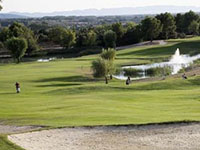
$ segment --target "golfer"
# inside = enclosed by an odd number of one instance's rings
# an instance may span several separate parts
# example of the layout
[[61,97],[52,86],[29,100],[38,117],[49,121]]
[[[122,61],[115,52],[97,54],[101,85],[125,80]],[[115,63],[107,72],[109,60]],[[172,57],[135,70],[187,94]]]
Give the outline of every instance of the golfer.
[[20,93],[20,85],[17,81],[15,85],[16,87],[16,92],[19,93]]

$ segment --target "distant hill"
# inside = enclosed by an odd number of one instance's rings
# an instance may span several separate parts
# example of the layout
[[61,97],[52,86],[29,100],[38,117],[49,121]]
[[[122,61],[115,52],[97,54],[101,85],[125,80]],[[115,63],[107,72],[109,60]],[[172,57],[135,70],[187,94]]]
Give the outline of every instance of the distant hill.
[[8,19],[21,18],[29,18],[26,16],[16,14],[6,13],[0,13],[0,19]]
[[157,14],[165,12],[176,13],[186,12],[190,10],[192,10],[196,12],[198,12],[200,11],[200,7],[190,6],[148,6],[144,7],[129,7],[117,8],[99,9],[101,10],[95,9],[76,10],[70,11],[65,11],[46,13],[26,13],[12,12],[12,14],[15,14],[21,16],[35,17],[54,16],[97,16],[122,15],[126,15],[145,14]]

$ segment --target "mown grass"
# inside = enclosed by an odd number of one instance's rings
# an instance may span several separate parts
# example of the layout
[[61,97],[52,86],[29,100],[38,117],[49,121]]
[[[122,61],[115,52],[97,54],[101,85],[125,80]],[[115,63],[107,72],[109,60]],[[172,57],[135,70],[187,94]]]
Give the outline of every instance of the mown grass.
[[[130,86],[126,86],[124,81],[114,80],[107,85],[105,85],[103,80],[92,78],[90,69],[91,61],[98,56],[94,55],[78,58],[59,60],[46,63],[31,62],[27,63],[0,65],[0,121],[5,124],[22,125],[39,125],[55,127],[91,125],[108,125],[131,124],[141,124],[174,121],[193,120],[200,121],[200,98],[199,94],[200,88],[200,77],[193,77],[188,80],[176,79],[171,78],[164,81],[148,82],[144,83],[138,82],[134,82]],[[194,54],[199,53],[200,47],[200,37],[182,40],[171,40],[168,45],[160,46],[148,46],[123,50],[117,53],[116,65],[120,66],[128,64],[135,64],[152,63],[156,61],[167,60],[175,51],[179,47],[182,53]],[[16,95],[14,85],[16,81],[20,82],[22,93]]]
[[[119,51],[117,57],[118,55],[118,59],[121,60],[119,63],[124,62],[128,62],[125,64],[143,64],[148,63],[165,61],[169,59],[175,52],[177,48],[179,48],[182,55],[183,54],[188,54],[192,55],[199,54],[200,52],[200,41],[199,43],[200,38],[198,37],[194,37],[196,38],[184,39],[168,40],[168,44],[167,45],[153,46],[147,46],[136,48],[132,48],[125,50]],[[135,61],[131,61],[130,63],[130,60],[137,60]]]

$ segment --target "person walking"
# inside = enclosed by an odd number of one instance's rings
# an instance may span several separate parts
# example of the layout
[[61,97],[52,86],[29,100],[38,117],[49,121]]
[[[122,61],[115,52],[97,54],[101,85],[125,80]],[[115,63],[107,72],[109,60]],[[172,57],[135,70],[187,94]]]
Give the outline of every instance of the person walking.
[[17,81],[15,85],[16,87],[16,92],[19,93],[20,93],[20,85]]

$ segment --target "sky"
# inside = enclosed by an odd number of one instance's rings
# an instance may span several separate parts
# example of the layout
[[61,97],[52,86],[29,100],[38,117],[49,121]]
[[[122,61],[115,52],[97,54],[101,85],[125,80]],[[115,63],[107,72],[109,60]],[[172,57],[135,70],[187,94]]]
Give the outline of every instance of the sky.
[[3,9],[2,12],[48,12],[63,11],[76,10],[80,10],[94,8],[98,9],[107,8],[131,7],[149,6],[156,5],[166,5],[187,6],[200,6],[200,0],[2,0]]

